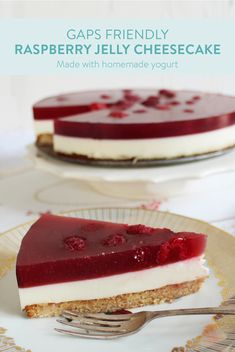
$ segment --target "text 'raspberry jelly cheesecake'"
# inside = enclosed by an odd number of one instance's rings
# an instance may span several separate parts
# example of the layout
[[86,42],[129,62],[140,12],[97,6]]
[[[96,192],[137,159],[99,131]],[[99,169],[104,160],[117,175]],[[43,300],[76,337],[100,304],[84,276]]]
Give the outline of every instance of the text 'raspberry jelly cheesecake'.
[[168,229],[154,228],[143,225],[131,225],[50,215],[43,215],[29,230],[23,239],[18,256],[16,269],[21,305],[29,317],[41,317],[58,315],[65,309],[72,309],[81,312],[105,312],[170,301],[176,298],[196,292],[208,275],[208,271],[204,264],[203,258],[206,242],[206,235],[187,232],[176,233]]
[[92,160],[144,160],[171,159],[188,156],[204,154],[228,148],[235,145],[235,97],[190,91],[173,91],[164,89],[156,90],[117,90],[75,93],[52,97],[43,100],[34,105],[34,115],[38,144],[53,143],[54,152],[72,158]]

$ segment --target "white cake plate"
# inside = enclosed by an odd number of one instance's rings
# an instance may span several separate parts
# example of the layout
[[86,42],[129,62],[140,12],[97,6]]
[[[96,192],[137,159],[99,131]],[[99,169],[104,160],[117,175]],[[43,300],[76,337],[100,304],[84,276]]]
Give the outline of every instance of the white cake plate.
[[[53,328],[60,327],[55,318],[35,319],[27,319],[20,310],[17,285],[15,273],[15,260],[22,238],[34,221],[23,224],[0,235],[0,352],[47,352],[53,350],[57,352],[121,352],[160,352],[183,351],[183,347],[179,349],[173,348],[178,346],[185,346],[186,342],[193,339],[201,334],[201,339],[195,339],[195,347],[187,348],[187,352],[233,352],[235,345],[234,341],[235,329],[234,319],[221,318],[219,326],[214,325],[210,316],[203,315],[195,316],[171,317],[155,320],[145,327],[141,332],[125,338],[108,341],[83,339],[58,334]],[[161,212],[130,208],[98,208],[94,209],[82,209],[69,212],[65,215],[82,218],[132,224],[141,223],[149,226],[170,228],[174,231],[190,231],[208,234],[206,257],[211,274],[202,287],[197,293],[176,300],[170,304],[166,303],[156,306],[149,306],[132,311],[144,310],[171,309],[195,307],[218,306],[222,300],[234,295],[234,270],[235,260],[234,253],[235,239],[228,233],[205,222],[166,212]]]
[[209,159],[186,163],[168,166],[133,168],[117,168],[80,165],[54,159],[40,152],[33,144],[28,147],[29,158],[33,159],[36,168],[66,179],[73,179],[87,183],[98,192],[109,196],[130,199],[152,199],[157,197],[159,200],[170,196],[174,196],[195,190],[199,187],[200,180],[208,176],[235,170],[235,150],[228,152],[223,155]]

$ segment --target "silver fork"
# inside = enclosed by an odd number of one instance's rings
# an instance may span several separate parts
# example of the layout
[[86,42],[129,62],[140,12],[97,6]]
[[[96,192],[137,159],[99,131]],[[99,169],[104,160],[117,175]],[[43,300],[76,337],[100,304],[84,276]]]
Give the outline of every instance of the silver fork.
[[142,329],[147,323],[156,318],[184,315],[235,315],[235,307],[226,306],[200,308],[180,309],[153,311],[144,311],[135,313],[121,314],[110,314],[102,313],[90,314],[91,313],[81,314],[75,311],[64,311],[62,314],[63,319],[58,319],[57,322],[75,329],[70,330],[55,328],[56,331],[64,334],[93,339],[112,339],[130,335],[135,333]]

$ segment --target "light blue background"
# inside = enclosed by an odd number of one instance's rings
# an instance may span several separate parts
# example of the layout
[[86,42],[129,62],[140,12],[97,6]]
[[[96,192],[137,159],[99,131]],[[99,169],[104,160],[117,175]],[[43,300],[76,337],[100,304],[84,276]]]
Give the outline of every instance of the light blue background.
[[[38,74],[71,74],[91,72],[97,73],[102,71],[102,69],[88,69],[82,68],[76,69],[62,69],[57,67],[57,61],[60,60],[82,62],[91,60],[121,62],[137,62],[143,60],[149,62],[170,62],[178,61],[178,69],[166,70],[175,74],[226,74],[231,75],[235,74],[235,47],[234,42],[235,24],[233,21],[225,20],[218,21],[212,20],[192,20],[188,21],[184,19],[180,20],[144,21],[128,21],[117,20],[113,21],[79,20],[34,20],[17,19],[13,20],[0,20],[1,45],[0,46],[0,74],[7,75]],[[128,55],[104,55],[103,57],[92,54],[87,56],[71,55],[15,55],[14,48],[16,43],[26,44],[39,44],[43,43],[50,44],[72,44],[83,43],[95,45],[98,43],[107,43],[106,39],[94,40],[70,40],[66,37],[66,33],[69,28],[80,29],[92,28],[94,29],[99,28],[104,31],[107,28],[130,28],[139,29],[143,28],[158,29],[170,29],[166,40],[147,40],[143,42],[149,44],[152,43],[165,44],[170,43],[183,44],[189,43],[202,44],[206,43],[221,44],[221,55],[134,55],[133,53]],[[113,44],[131,44],[144,43],[139,40],[109,40],[108,43]],[[148,72],[155,75],[162,74],[167,71],[139,69],[138,68],[137,73]],[[117,69],[116,72],[125,71],[124,69]],[[106,69],[107,73],[111,69]],[[125,70],[129,72],[134,70]],[[112,72],[116,71],[112,68]]]

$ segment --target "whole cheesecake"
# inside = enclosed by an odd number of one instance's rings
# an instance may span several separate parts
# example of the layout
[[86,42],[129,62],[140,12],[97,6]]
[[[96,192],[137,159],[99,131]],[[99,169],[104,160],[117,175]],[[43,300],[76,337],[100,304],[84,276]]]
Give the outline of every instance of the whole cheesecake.
[[72,158],[92,160],[110,160],[114,161],[133,160],[152,160],[171,159],[209,153],[225,149],[235,145],[235,97],[190,91],[175,91],[163,89],[153,90],[116,90],[72,93],[48,98],[37,103],[33,107],[38,146],[51,144],[55,153]]
[[18,255],[16,270],[21,306],[26,312],[29,317],[38,317],[60,315],[64,309],[76,310],[80,312],[103,312],[112,311],[171,301],[176,298],[196,292],[208,275],[208,271],[204,264],[203,258],[206,244],[206,235],[189,232],[174,232],[169,229],[151,227],[139,224],[133,225],[51,215],[43,215],[29,230],[23,239]]

